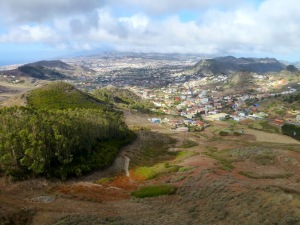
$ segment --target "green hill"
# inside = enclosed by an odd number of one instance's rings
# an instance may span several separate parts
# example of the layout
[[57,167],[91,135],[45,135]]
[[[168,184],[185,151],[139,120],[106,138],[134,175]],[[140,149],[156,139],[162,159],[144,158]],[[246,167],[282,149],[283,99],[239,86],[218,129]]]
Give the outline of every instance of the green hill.
[[101,108],[105,106],[101,100],[95,98],[90,95],[79,90],[67,83],[63,82],[52,82],[40,88],[34,89],[28,94],[27,101],[28,106],[38,109],[65,109],[86,108]]
[[4,108],[0,109],[0,172],[18,179],[21,179],[28,176],[40,176],[53,177],[65,179],[71,176],[78,176],[96,169],[102,169],[108,166],[113,162],[121,147],[133,140],[135,135],[126,126],[122,113],[109,108],[100,101],[78,90],[69,84],[61,82],[55,82],[31,91],[28,95],[28,107],[18,107]]

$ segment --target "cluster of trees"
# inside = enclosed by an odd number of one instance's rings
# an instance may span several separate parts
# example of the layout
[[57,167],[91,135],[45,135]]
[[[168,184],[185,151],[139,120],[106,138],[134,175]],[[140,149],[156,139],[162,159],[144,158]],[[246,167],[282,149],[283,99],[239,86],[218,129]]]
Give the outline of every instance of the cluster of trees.
[[299,126],[292,124],[287,124],[289,123],[285,124],[281,127],[282,134],[287,135],[296,139],[300,140],[300,126]]
[[112,163],[121,146],[129,142],[134,138],[134,134],[128,129],[119,112],[109,111],[98,109],[71,109],[59,110],[35,109],[24,107],[0,108],[0,170],[5,173],[14,177],[19,178],[29,175],[52,177],[57,177],[65,180],[68,176],[80,175],[92,170],[106,167]]
[[283,101],[287,102],[291,104],[295,102],[299,102],[300,104],[300,93],[299,93],[295,95],[289,95],[285,97]]

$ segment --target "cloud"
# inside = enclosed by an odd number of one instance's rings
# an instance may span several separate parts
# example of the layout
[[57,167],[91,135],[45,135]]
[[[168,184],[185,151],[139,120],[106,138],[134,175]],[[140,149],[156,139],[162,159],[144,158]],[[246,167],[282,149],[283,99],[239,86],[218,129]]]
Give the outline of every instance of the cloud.
[[54,32],[53,30],[46,26],[32,26],[24,25],[11,30],[6,34],[0,36],[0,43],[12,43],[10,42],[19,43],[27,43],[44,42],[48,42],[48,43],[57,41],[57,36]]
[[103,6],[103,0],[30,0],[26,1],[22,0],[4,0],[0,2],[0,11],[3,15],[3,20],[10,22],[17,22],[21,23],[30,22],[41,22],[58,17],[62,17],[79,14],[84,14],[92,12],[96,9]]
[[[155,1],[146,0],[142,1],[136,0],[64,0],[40,1],[36,0],[26,1],[25,0],[0,1],[0,9],[8,15],[12,23],[5,33],[0,34],[0,43],[42,43],[60,49],[70,50],[75,49],[91,49],[103,46],[111,46],[118,50],[130,51],[175,52],[187,52],[215,54],[300,54],[300,27],[298,23],[300,19],[300,6],[296,0],[283,1],[279,0],[266,0],[256,5],[247,1],[225,0],[188,0],[184,1],[174,0]],[[198,18],[193,20],[182,20],[179,12],[183,10],[201,11]],[[121,14],[117,11],[123,9],[131,7],[131,11]],[[119,9],[113,8],[119,2]],[[14,13],[12,7],[16,7]],[[155,17],[155,14],[163,15]],[[234,5],[231,9],[230,3]],[[31,11],[33,15],[29,15]]]
[[189,0],[165,0],[161,1],[147,0],[109,0],[110,4],[125,8],[130,8],[132,7],[143,11],[152,14],[176,13],[181,10],[195,10],[200,11],[211,7],[226,8],[230,7],[231,8],[235,6],[240,5],[244,1],[232,0]]

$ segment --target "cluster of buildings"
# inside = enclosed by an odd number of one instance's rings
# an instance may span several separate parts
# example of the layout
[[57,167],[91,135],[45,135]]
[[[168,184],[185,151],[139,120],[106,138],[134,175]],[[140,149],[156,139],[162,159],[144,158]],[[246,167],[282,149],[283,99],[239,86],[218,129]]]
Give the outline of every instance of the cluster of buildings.
[[[180,120],[173,120],[165,121],[157,118],[152,122],[157,123],[161,123],[165,122],[174,127],[183,130],[192,126],[199,126],[202,130],[207,125],[202,121],[225,120],[230,118],[236,121],[244,120],[248,118],[253,119],[269,119],[268,114],[260,110],[260,101],[266,98],[269,98],[273,96],[280,95],[291,94],[297,91],[295,88],[290,88],[285,91],[277,93],[235,94],[223,95],[223,92],[209,89],[205,90],[201,90],[195,87],[192,88],[188,86],[183,85],[179,87],[168,87],[154,90],[136,87],[130,89],[145,99],[147,99],[153,103],[155,107],[151,110],[158,113],[172,115],[184,118]],[[295,115],[295,121],[300,121],[300,111],[299,115]],[[278,123],[279,119],[276,119],[275,123],[282,125],[282,120]]]

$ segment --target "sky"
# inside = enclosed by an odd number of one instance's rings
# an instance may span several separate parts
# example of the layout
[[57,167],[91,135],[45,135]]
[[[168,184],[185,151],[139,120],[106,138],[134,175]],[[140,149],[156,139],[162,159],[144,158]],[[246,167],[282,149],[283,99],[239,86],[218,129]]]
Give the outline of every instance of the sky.
[[110,50],[132,52],[187,53],[195,53],[209,56],[214,55],[228,55],[248,57],[274,57],[282,60],[293,61],[300,61],[300,5],[298,0],[50,0],[0,0],[0,65],[29,62],[37,60],[63,57],[76,54]]

